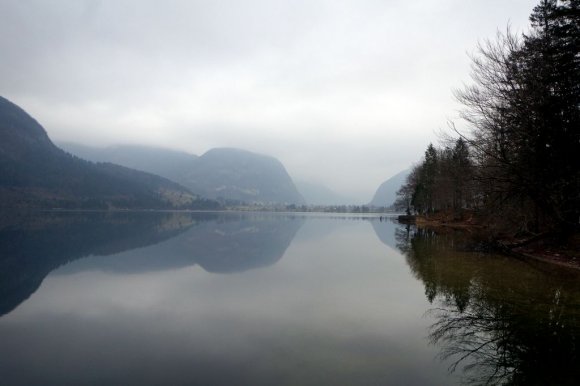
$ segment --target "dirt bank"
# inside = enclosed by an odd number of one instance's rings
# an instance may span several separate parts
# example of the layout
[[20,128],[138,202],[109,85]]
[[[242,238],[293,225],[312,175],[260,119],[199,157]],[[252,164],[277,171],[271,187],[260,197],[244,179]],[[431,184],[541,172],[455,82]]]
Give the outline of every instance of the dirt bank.
[[563,238],[559,235],[550,233],[517,237],[506,232],[496,233],[483,219],[479,218],[472,212],[465,212],[460,216],[444,213],[438,213],[427,216],[403,216],[401,222],[415,224],[419,227],[428,228],[438,232],[444,232],[452,230],[461,230],[489,243],[491,249],[519,258],[536,260],[576,269],[580,269],[580,232]]

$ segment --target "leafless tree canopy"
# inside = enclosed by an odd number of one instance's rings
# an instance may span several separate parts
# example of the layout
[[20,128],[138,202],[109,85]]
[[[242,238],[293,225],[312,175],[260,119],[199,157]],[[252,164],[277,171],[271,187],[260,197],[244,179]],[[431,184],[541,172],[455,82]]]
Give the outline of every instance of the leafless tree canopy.
[[420,213],[430,213],[438,210],[471,208],[503,218],[509,213],[509,225],[523,231],[534,232],[555,228],[568,230],[579,227],[580,218],[580,2],[576,0],[561,1],[542,0],[531,15],[532,31],[529,35],[516,36],[508,27],[505,33],[498,33],[495,39],[482,42],[472,56],[471,82],[455,92],[455,96],[463,106],[460,117],[468,123],[468,130],[463,132],[450,125],[458,139],[454,148],[437,149],[430,145],[422,162],[417,166],[400,192],[399,206]]

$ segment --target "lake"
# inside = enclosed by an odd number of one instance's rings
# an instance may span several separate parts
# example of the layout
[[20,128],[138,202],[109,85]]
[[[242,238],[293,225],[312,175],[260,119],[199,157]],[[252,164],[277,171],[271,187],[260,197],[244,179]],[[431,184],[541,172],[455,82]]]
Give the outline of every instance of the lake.
[[116,213],[10,213],[0,216],[0,384],[12,385],[362,385],[547,384],[576,384],[580,376],[580,275],[576,271],[535,262],[477,252],[465,236],[456,232],[436,233],[398,224],[390,217],[321,214],[120,212]]

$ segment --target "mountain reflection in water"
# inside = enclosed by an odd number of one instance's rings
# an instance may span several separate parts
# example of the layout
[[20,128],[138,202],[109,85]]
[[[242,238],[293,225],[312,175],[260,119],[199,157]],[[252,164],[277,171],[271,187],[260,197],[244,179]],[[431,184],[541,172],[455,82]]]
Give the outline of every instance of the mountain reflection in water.
[[[139,272],[177,268],[197,264],[208,272],[223,273],[238,272],[273,264],[281,258],[304,220],[280,221],[280,217],[264,214],[245,215],[209,213],[167,212],[54,213],[11,213],[1,216],[0,231],[0,316],[10,312],[37,290],[44,279],[50,272],[60,267],[59,272],[63,273],[91,269],[126,272]],[[164,246],[155,248],[162,241]]]
[[[409,274],[408,265],[397,251],[382,244],[373,231],[370,216],[298,215],[258,213],[188,214],[142,214],[136,216],[154,216],[138,231],[146,239],[147,228],[159,241],[142,244],[137,234],[130,244],[121,236],[124,225],[109,233],[116,248],[79,248],[73,253],[62,253],[38,275],[43,284],[27,301],[0,319],[0,367],[3,383],[14,385],[109,384],[138,385],[157,384],[346,385],[375,384],[438,385],[455,383],[456,376],[447,374],[445,367],[433,359],[438,350],[426,344],[425,333],[430,321],[421,317],[429,303],[424,298],[421,284]],[[82,244],[73,229],[84,221],[81,215],[71,215],[65,228],[73,233],[44,242],[54,248]],[[44,236],[60,227],[55,219],[49,228],[39,219],[30,226],[11,227],[19,230],[38,228]],[[124,213],[119,221],[104,217],[99,228],[107,229],[109,222],[131,225],[141,220],[124,218]],[[32,241],[26,254],[31,265],[43,256]],[[20,247],[36,238],[21,234]],[[393,231],[395,223],[381,223]]]
[[53,213],[0,216],[0,355],[0,369],[5,384],[193,384],[314,385],[405,384],[409,385],[476,384],[576,384],[579,378],[580,274],[565,269],[498,256],[474,253],[460,233],[434,233],[371,216],[227,213],[120,212],[116,213]]
[[428,314],[436,319],[431,327],[429,337],[432,343],[440,347],[440,358],[451,361],[450,371],[462,369],[465,383],[472,384],[557,385],[578,384],[580,373],[580,275],[576,272],[539,263],[519,261],[513,258],[462,252],[465,242],[460,233],[452,232],[437,234],[429,230],[408,227],[397,229],[398,244],[415,276],[424,283],[426,297],[434,306]]

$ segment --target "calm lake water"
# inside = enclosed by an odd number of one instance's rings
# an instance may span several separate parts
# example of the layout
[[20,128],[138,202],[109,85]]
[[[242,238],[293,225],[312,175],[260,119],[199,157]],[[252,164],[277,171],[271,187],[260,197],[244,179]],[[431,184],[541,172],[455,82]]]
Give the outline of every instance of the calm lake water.
[[504,257],[475,253],[459,233],[436,234],[396,224],[392,218],[254,213],[54,213],[41,215],[7,214],[0,217],[0,385],[352,385],[557,384],[576,384],[580,378],[580,274],[566,269]]

